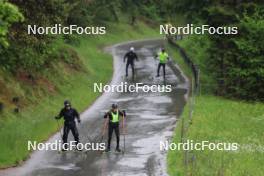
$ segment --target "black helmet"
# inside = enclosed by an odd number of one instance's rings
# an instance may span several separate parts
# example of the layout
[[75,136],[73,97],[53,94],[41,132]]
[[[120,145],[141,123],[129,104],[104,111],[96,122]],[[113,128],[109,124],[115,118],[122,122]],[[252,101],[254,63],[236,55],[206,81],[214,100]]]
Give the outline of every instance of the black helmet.
[[165,52],[165,48],[162,48],[161,51],[164,52]]
[[112,103],[112,109],[117,109],[118,105],[114,103],[113,105]]
[[64,102],[64,106],[71,106],[71,104],[69,100],[65,100]]

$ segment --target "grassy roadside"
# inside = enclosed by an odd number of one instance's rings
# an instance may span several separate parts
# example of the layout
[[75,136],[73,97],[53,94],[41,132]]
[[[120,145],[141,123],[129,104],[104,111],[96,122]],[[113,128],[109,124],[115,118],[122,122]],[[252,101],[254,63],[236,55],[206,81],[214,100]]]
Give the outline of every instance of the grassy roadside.
[[[186,156],[188,162],[184,162],[184,151],[170,150],[167,157],[167,166],[169,174],[173,176],[190,175],[206,176],[219,175],[233,176],[250,175],[259,176],[263,175],[264,170],[262,166],[264,163],[263,144],[264,146],[262,125],[264,125],[264,104],[258,103],[250,103],[239,101],[230,100],[204,93],[204,92],[196,98],[195,107],[193,115],[193,121],[186,134],[186,139],[193,140],[194,142],[209,141],[213,143],[225,142],[226,143],[239,143],[239,151],[219,151],[215,150],[211,151],[207,149],[203,151],[189,151],[187,157]],[[203,48],[195,48],[195,43],[191,47],[192,40],[186,39],[178,43],[184,48],[188,48],[187,52],[194,62],[198,60],[202,55]],[[175,130],[175,132],[172,143],[181,143],[181,124],[184,118],[186,123],[189,119],[189,106],[185,106],[184,112]],[[168,46],[170,54],[174,56],[175,60],[189,77],[191,76],[191,71],[186,66],[178,52],[170,46]],[[201,81],[204,83],[211,83],[205,70],[206,65],[201,65]],[[197,62],[201,64],[203,62]]]
[[[17,165],[28,157],[30,153],[27,149],[27,140],[38,141],[40,142],[47,139],[51,134],[55,133],[58,129],[57,125],[53,118],[62,106],[63,100],[70,99],[74,107],[81,111],[88,107],[100,94],[92,92],[93,82],[99,82],[106,83],[111,79],[112,73],[112,57],[101,50],[104,46],[123,41],[147,38],[153,37],[157,37],[157,31],[150,27],[142,23],[138,23],[135,27],[120,23],[118,24],[109,24],[109,26],[114,26],[108,28],[106,35],[102,36],[85,37],[83,36],[80,37],[80,45],[72,46],[61,43],[61,45],[64,45],[76,51],[84,68],[85,71],[73,71],[63,66],[62,63],[54,66],[57,70],[46,70],[44,74],[49,81],[55,84],[56,92],[45,95],[45,98],[38,99],[38,95],[32,93],[31,96],[34,103],[27,106],[17,115],[9,112],[1,113],[0,124],[0,138],[1,142],[0,149],[0,168]],[[18,92],[22,92],[21,88],[17,85]]]

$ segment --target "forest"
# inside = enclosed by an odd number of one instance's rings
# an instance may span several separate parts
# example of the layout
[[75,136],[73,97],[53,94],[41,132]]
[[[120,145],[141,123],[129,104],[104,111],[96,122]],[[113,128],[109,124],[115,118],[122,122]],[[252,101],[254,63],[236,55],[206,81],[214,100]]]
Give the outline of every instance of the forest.
[[14,74],[20,71],[25,71],[31,74],[41,70],[59,58],[60,50],[56,44],[56,40],[61,37],[67,42],[72,42],[77,39],[72,36],[30,35],[27,35],[26,30],[27,24],[33,24],[41,26],[47,26],[57,24],[69,25],[74,24],[82,26],[105,24],[112,22],[119,23],[121,16],[128,16],[127,23],[134,25],[138,19],[159,23],[176,22],[174,18],[175,14],[182,14],[182,18],[186,19],[186,23],[201,24],[207,24],[213,26],[238,26],[239,30],[239,34],[235,36],[224,36],[214,35],[192,36],[193,40],[198,40],[197,49],[202,50],[205,54],[199,60],[201,67],[206,66],[206,71],[215,82],[213,90],[214,93],[222,96],[238,98],[239,99],[263,101],[264,95],[263,83],[264,75],[264,62],[263,55],[264,49],[262,43],[264,36],[264,9],[261,0],[248,1],[242,0],[210,0],[206,1],[180,0],[173,1],[169,0],[162,1],[152,0],[143,1],[121,0],[108,1],[104,0],[73,0],[69,1],[61,0],[49,0],[45,1],[25,0],[1,0],[0,8],[1,14],[0,18],[2,24],[0,28],[0,57],[1,69],[5,70]]

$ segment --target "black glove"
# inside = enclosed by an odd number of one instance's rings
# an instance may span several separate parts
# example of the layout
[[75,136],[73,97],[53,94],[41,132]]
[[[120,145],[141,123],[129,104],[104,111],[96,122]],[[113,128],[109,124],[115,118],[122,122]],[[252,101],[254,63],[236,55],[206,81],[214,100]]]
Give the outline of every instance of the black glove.
[[53,117],[57,120],[61,118],[58,116]]
[[81,123],[81,121],[82,120],[78,119],[78,123]]

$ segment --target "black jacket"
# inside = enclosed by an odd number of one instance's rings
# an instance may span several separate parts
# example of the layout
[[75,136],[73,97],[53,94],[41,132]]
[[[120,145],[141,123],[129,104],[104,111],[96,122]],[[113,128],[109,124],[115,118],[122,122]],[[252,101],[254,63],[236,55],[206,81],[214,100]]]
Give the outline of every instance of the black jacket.
[[127,57],[127,62],[130,63],[134,63],[135,58],[138,62],[138,57],[136,53],[132,51],[130,51],[126,53],[124,57],[124,63]]
[[75,122],[75,118],[77,118],[78,121],[80,121],[80,117],[78,112],[73,108],[72,108],[68,110],[65,108],[63,108],[60,112],[58,116],[58,118],[59,118],[63,117],[65,121],[66,124],[69,123]]

